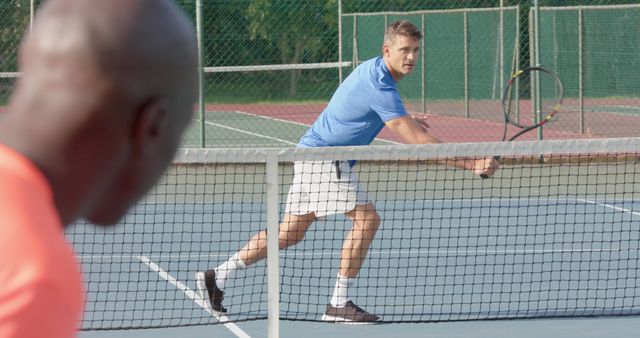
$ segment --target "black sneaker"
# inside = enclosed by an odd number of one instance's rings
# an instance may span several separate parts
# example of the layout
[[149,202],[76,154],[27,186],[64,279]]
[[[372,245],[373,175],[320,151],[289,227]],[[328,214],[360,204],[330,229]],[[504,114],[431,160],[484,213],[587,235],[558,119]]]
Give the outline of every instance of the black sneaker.
[[205,294],[205,290],[213,310],[220,313],[226,313],[227,309],[222,306],[222,301],[224,297],[224,292],[217,287],[216,283],[215,274],[215,270],[212,269],[205,272],[196,272],[196,285],[202,298],[202,299],[206,299]]
[[327,305],[327,309],[321,319],[324,321],[333,322],[339,322],[355,324],[371,324],[376,323],[379,319],[379,317],[368,312],[355,305],[352,301],[348,301],[344,307],[333,307],[331,304]]

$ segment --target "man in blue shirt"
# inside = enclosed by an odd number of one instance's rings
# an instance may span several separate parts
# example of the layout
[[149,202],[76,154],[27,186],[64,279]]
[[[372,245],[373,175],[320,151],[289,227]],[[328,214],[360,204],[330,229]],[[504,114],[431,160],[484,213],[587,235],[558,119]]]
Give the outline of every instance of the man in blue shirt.
[[[416,65],[422,35],[416,26],[407,21],[397,21],[387,28],[382,49],[383,55],[364,62],[355,69],[338,88],[325,109],[299,142],[298,147],[319,147],[369,145],[385,125],[403,138],[405,142],[414,144],[439,143],[437,139],[427,132],[428,126],[423,118],[413,117],[406,112],[396,86],[397,82],[412,72]],[[357,276],[381,221],[378,213],[351,169],[353,163],[343,162],[316,162],[295,162],[294,169],[295,173],[279,234],[280,248],[284,249],[301,241],[309,227],[317,218],[332,214],[343,213],[353,222],[353,227],[344,242],[340,262],[340,267],[333,295],[322,318],[324,321],[369,323],[378,321],[379,317],[356,306],[349,298],[348,291]],[[196,274],[197,285],[203,297],[206,291],[214,311],[227,312],[222,305],[224,287],[227,280],[239,269],[245,268],[266,257],[266,230],[254,236],[244,247],[227,261],[216,268]],[[464,159],[456,161],[452,165],[471,170],[478,175],[492,175],[498,166],[493,158],[481,159]]]

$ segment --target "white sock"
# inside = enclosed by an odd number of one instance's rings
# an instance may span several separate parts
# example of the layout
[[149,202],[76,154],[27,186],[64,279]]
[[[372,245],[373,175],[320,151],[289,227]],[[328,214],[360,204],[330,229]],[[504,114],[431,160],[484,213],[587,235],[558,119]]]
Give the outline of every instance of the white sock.
[[348,294],[348,290],[353,284],[356,278],[349,278],[338,275],[333,295],[330,302],[333,307],[344,307],[349,300]]
[[236,270],[246,268],[245,264],[239,256],[239,253],[236,253],[227,261],[216,268],[215,267],[216,277],[216,285],[220,290],[224,290],[227,279],[232,277]]

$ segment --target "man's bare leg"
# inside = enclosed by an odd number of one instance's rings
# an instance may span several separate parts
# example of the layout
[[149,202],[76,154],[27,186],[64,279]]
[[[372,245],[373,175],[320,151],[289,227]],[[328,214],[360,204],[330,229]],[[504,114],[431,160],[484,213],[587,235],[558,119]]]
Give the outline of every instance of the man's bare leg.
[[339,272],[341,276],[349,278],[355,278],[358,274],[381,222],[380,218],[372,203],[364,205],[358,205],[346,215],[353,221],[353,227],[345,239],[341,253],[340,270]]
[[[279,247],[281,250],[298,243],[303,240],[307,230],[316,218],[314,213],[303,215],[296,215],[286,214],[283,220],[279,226]],[[263,230],[252,237],[249,241],[239,252],[239,257],[247,267],[267,257],[267,231]]]
[[[253,236],[243,248],[218,267],[214,269],[196,273],[196,281],[198,289],[203,293],[206,291],[213,310],[222,313],[227,311],[222,305],[224,290],[227,280],[232,277],[237,270],[245,268],[267,257],[267,232],[264,230]],[[279,226],[279,245],[280,249],[284,249],[297,243],[304,239],[305,233],[316,218],[314,213],[303,215],[295,215],[287,214]]]
[[375,322],[379,320],[379,317],[369,313],[357,306],[349,300],[348,291],[359,272],[380,224],[380,218],[372,203],[364,205],[359,205],[353,210],[346,214],[353,221],[353,227],[345,239],[341,253],[340,268],[331,302],[322,318],[324,321],[349,322]]

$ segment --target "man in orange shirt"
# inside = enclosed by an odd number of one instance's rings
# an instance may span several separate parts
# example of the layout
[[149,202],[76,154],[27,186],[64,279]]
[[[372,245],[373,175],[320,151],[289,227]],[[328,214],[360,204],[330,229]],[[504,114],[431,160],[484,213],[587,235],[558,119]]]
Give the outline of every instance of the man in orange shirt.
[[0,338],[17,337],[74,337],[83,307],[81,276],[70,245],[64,241],[63,227],[82,217],[101,225],[114,224],[126,213],[127,209],[155,183],[172,158],[191,116],[196,93],[197,63],[194,34],[188,20],[170,0],[47,0],[39,12],[32,31],[24,41],[20,51],[21,76],[11,97],[9,111],[0,118]]

